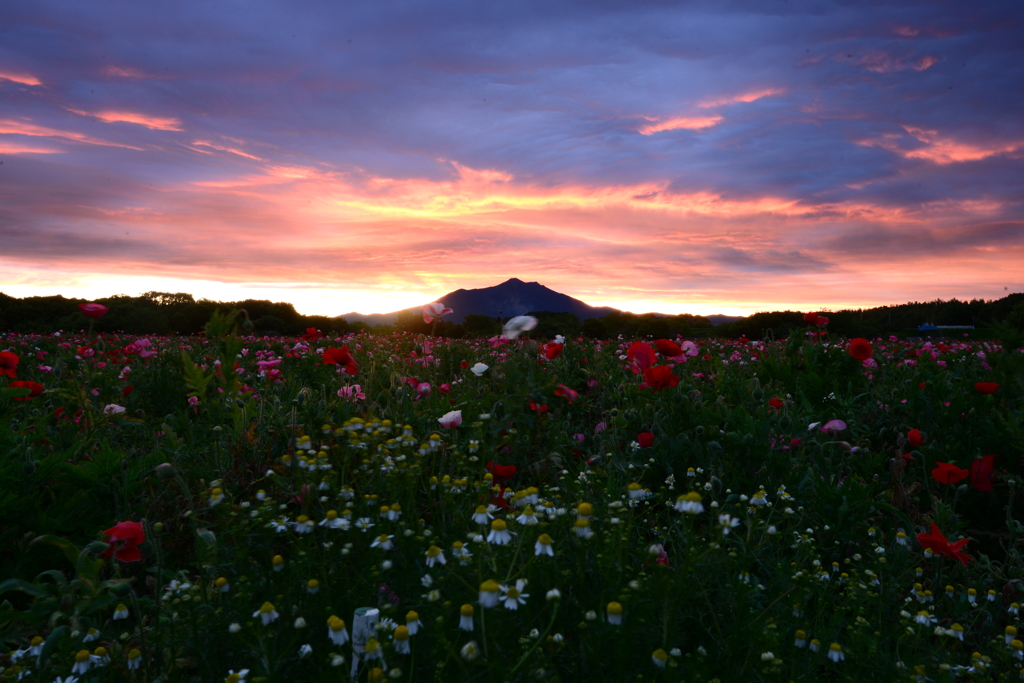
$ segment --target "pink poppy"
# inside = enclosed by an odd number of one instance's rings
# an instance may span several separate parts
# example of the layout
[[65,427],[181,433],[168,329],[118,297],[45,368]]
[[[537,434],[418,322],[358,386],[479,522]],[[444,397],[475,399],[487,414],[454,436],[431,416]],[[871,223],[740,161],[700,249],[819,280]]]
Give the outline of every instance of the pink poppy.
[[845,430],[847,428],[847,424],[841,420],[836,419],[826,422],[821,428],[821,432],[829,434]]
[[432,303],[422,306],[423,318],[425,323],[431,323],[436,320],[440,320],[443,316],[453,312],[451,308],[446,308],[443,303]]
[[106,306],[98,303],[84,303],[78,305],[83,314],[87,317],[94,319],[102,318],[109,310]]
[[353,401],[364,400],[366,396],[361,389],[361,385],[355,384],[357,385],[345,386],[338,390],[337,395],[342,398]]
[[462,414],[461,410],[456,410],[454,411],[450,411],[440,418],[438,418],[438,421],[443,427],[451,429],[456,428],[462,424]]

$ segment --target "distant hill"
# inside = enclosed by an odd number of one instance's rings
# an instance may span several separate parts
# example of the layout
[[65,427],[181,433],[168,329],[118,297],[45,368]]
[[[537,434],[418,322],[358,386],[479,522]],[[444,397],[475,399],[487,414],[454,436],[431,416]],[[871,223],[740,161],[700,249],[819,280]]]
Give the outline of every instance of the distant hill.
[[723,324],[736,322],[744,318],[741,316],[732,316],[717,314],[703,316],[706,318],[716,327]]
[[[444,319],[454,323],[462,323],[468,314],[483,315],[494,318],[521,315],[536,311],[545,311],[559,313],[573,313],[582,320],[601,317],[620,311],[610,307],[593,307],[577,299],[555,291],[536,282],[524,282],[515,277],[495,286],[476,289],[458,289],[436,299],[452,309],[453,313]],[[371,325],[394,323],[397,318],[399,311],[393,313],[364,315],[356,313],[348,313],[341,316],[350,322],[365,322]]]

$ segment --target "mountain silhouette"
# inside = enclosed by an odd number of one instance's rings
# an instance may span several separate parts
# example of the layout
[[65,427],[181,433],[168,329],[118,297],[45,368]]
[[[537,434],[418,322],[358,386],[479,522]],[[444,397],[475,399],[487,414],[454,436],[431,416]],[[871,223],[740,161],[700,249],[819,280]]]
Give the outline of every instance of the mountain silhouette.
[[604,316],[617,311],[610,307],[594,307],[572,297],[555,291],[536,282],[524,282],[517,278],[512,278],[498,285],[477,289],[458,289],[438,299],[448,307],[453,309],[453,313],[447,318],[456,323],[462,322],[467,315],[472,313],[505,318],[540,311],[573,313],[581,319]]
[[[504,319],[533,312],[573,313],[581,319],[600,317],[621,311],[611,307],[593,307],[580,300],[558,292],[536,282],[525,282],[517,278],[511,278],[498,285],[476,289],[459,289],[435,299],[454,311],[444,318],[454,323],[462,323],[467,315],[475,314]],[[350,322],[365,322],[371,325],[394,323],[399,311],[393,313],[364,315],[357,313],[348,313],[341,316]],[[733,319],[737,319],[730,316],[710,316],[716,318]],[[417,307],[405,310],[416,311]]]

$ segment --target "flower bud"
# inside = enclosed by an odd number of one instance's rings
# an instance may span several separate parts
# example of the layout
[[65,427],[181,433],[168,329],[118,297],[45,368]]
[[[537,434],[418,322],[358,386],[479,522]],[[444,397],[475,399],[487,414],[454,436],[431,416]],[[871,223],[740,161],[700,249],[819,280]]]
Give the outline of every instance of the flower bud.
[[154,470],[158,478],[166,480],[172,479],[176,474],[176,470],[170,463],[164,462],[154,468]]

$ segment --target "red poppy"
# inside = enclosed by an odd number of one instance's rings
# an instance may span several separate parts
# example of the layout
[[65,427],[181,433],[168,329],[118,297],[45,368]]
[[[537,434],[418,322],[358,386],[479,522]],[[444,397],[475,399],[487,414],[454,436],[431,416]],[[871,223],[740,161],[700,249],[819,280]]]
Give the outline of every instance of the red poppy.
[[909,446],[916,448],[922,445],[924,441],[924,437],[919,429],[910,429],[906,435]]
[[850,341],[848,349],[849,355],[859,361],[863,362],[872,356],[873,352],[873,348],[869,341],[863,338],[855,338]]
[[822,316],[818,316],[816,319],[815,324],[820,327],[825,326],[829,324],[829,318]]
[[134,388],[132,385],[126,385],[126,386],[122,388],[121,392],[123,396],[127,397],[131,394]]
[[803,318],[804,322],[810,325],[816,325],[819,314],[815,312],[804,313]]
[[17,377],[16,372],[20,360],[19,356],[12,352],[2,351],[0,354],[0,376],[5,375],[13,379]]
[[922,533],[917,536],[918,541],[922,547],[934,553],[958,560],[966,567],[968,562],[974,559],[959,550],[971,539],[962,539],[954,543],[950,544],[934,522],[931,525],[931,534],[926,534]]
[[1000,385],[995,382],[978,382],[974,385],[978,393],[985,395],[994,394],[998,390]]
[[931,473],[933,478],[940,483],[945,484],[954,484],[969,476],[969,471],[948,463],[936,462],[936,466]]
[[654,434],[650,432],[642,432],[637,434],[636,438],[641,448],[649,448],[653,446],[654,440]]
[[515,476],[517,472],[517,467],[513,465],[501,465],[489,460],[486,464],[486,469],[492,474],[494,483],[498,485],[504,486],[505,482]]
[[146,540],[143,525],[137,522],[126,521],[118,523],[113,527],[101,532],[109,538],[110,546],[101,556],[108,559],[112,554],[116,559],[126,562],[138,561],[143,558],[137,546]]
[[25,388],[30,390],[29,396],[15,397],[14,400],[23,401],[30,400],[38,396],[43,393],[45,387],[35,382],[18,380],[10,383],[9,386],[13,388]]
[[994,490],[992,478],[994,470],[994,463],[995,455],[990,454],[975,459],[970,466],[970,480],[972,487],[979,491],[990,492]]
[[353,376],[357,374],[359,369],[359,365],[352,356],[347,346],[343,346],[340,348],[328,348],[323,352],[322,362],[326,364],[339,365],[343,366],[344,372]]
[[627,358],[634,372],[638,374],[645,371],[653,365],[655,358],[655,354],[654,349],[644,342],[635,342],[627,349]]
[[539,413],[543,413],[548,410],[548,406],[546,405],[536,403],[530,399],[529,404],[530,409]]
[[646,385],[654,391],[661,391],[670,387],[675,387],[678,383],[680,379],[677,375],[673,374],[671,366],[655,366],[644,370],[643,374]]
[[85,303],[77,305],[84,315],[89,318],[96,319],[100,318],[106,314],[109,310],[106,306],[98,303]]
[[784,401],[780,398],[774,397],[770,399],[769,398],[768,403],[770,407],[776,410],[781,410],[784,405]]
[[469,366],[468,361],[465,361],[465,360],[460,363],[460,368],[463,369],[467,369]]
[[658,351],[658,352],[667,357],[675,357],[683,355],[683,350],[675,341],[665,339],[654,340],[654,344]]
[[578,396],[578,392],[560,383],[554,391],[555,395],[564,397],[572,404]]
[[563,352],[563,345],[558,343],[551,342],[546,344],[542,348],[542,352],[546,359],[552,360],[558,357]]
[[313,327],[308,327],[310,328],[306,328],[305,334],[302,335],[302,339],[308,341],[315,341],[323,336],[321,332],[317,328]]

